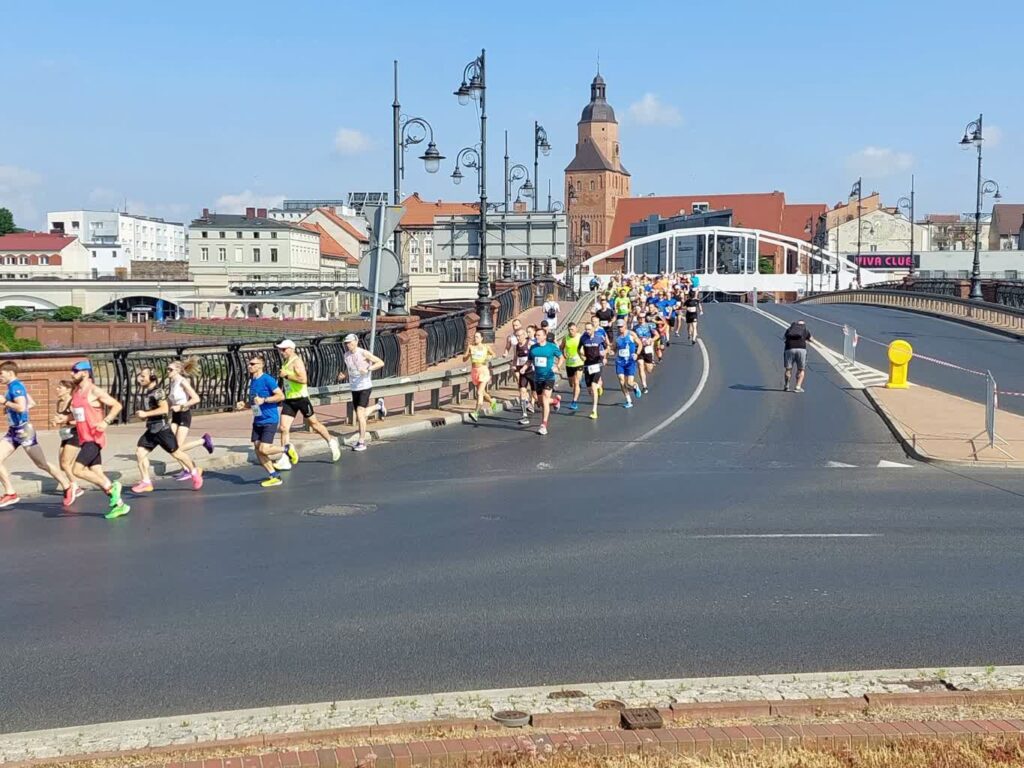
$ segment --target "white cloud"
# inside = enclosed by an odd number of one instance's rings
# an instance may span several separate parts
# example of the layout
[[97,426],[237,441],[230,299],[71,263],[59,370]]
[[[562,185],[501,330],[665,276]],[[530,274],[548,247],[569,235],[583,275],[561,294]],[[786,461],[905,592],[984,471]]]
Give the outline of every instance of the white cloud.
[[1000,145],[1004,137],[1004,133],[1000,126],[992,125],[990,126],[985,126],[983,130],[984,139],[984,143],[987,148],[995,148]]
[[353,155],[365,153],[371,148],[372,142],[368,136],[359,130],[347,128],[342,128],[337,131],[334,141],[335,150],[340,154],[345,155]]
[[247,189],[237,194],[224,194],[217,198],[214,210],[220,213],[233,214],[242,214],[247,207],[269,208],[280,207],[285,197],[284,195],[259,195]]
[[847,157],[847,167],[853,173],[870,178],[881,178],[908,170],[913,166],[913,156],[908,153],[894,151],[894,149],[869,146]]
[[32,227],[37,225],[37,221],[40,215],[35,203],[34,196],[35,191],[42,183],[43,179],[41,175],[30,170],[11,165],[0,165],[0,206],[9,208],[14,215],[16,223],[24,227]]
[[628,107],[628,115],[636,123],[642,125],[659,125],[674,126],[682,123],[682,116],[676,107],[661,102],[657,95],[652,93],[646,93],[639,101],[635,102]]

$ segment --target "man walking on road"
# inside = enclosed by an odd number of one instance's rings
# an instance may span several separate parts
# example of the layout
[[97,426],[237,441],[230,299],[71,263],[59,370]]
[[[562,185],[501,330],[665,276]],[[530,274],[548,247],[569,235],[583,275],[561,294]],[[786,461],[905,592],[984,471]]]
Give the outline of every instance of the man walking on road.
[[309,399],[307,371],[304,362],[296,351],[296,343],[288,338],[276,345],[282,356],[283,360],[280,370],[280,377],[285,398],[283,402],[281,414],[281,443],[291,464],[297,463],[299,458],[290,440],[290,429],[297,415],[301,414],[311,430],[327,442],[333,462],[338,461],[342,455],[337,438],[333,437],[315,415],[313,407]]
[[807,347],[807,343],[812,337],[803,320],[798,320],[791,324],[784,334],[784,391],[788,391],[793,367],[795,366],[797,371],[794,391],[798,393],[804,392],[803,385],[805,374]]

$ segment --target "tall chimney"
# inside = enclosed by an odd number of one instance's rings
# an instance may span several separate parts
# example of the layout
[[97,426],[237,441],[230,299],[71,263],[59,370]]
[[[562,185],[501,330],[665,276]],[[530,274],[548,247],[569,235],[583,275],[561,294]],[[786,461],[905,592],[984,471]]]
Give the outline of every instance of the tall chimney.
[[255,218],[256,212],[255,207],[247,207],[245,210],[245,214],[246,218]]
[[267,218],[267,208],[257,208],[256,213],[257,218]]
[[209,217],[209,209],[207,208],[203,208],[202,213],[202,218],[204,219],[208,219]]

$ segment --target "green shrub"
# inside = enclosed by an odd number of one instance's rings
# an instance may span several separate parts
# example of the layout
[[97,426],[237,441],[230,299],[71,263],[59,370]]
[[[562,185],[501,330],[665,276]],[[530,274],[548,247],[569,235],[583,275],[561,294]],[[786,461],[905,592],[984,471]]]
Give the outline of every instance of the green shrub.
[[29,311],[23,307],[17,306],[11,306],[0,309],[0,317],[6,320],[13,321],[19,321],[25,318],[29,313]]
[[65,305],[57,308],[53,313],[53,319],[62,322],[69,322],[79,319],[82,315],[82,308],[75,306]]
[[0,319],[0,352],[14,352],[37,351],[42,349],[42,345],[37,340],[15,338],[15,329],[7,320]]

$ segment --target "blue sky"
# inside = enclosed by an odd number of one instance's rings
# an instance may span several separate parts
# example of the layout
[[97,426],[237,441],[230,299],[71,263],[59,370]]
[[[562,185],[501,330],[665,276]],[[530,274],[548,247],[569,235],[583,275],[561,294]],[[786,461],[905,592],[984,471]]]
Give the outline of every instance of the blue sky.
[[[485,46],[488,52],[489,196],[501,199],[502,131],[509,130],[512,157],[532,167],[532,120],[545,125],[554,150],[541,164],[542,201],[550,177],[557,200],[598,56],[621,127],[623,161],[633,176],[633,194],[692,194],[783,190],[792,202],[834,202],[844,197],[858,174],[890,204],[909,190],[910,173],[916,174],[919,213],[973,210],[974,158],[956,146],[966,123],[984,111],[988,136],[985,175],[1000,182],[1006,201],[1024,200],[1024,99],[1021,95],[1020,43],[1024,32],[1024,2],[901,2],[561,2],[475,3],[232,2],[128,3],[37,0],[4,4],[4,98],[0,105],[0,206],[12,207],[21,226],[40,227],[48,209],[128,207],[132,210],[186,221],[205,206],[226,212],[287,197],[340,197],[352,190],[391,190],[391,60],[400,59],[402,111],[429,119],[446,162],[438,175],[428,176],[411,152],[403,191],[452,200],[471,194],[472,184],[455,188],[449,179],[455,154],[478,137],[473,107],[460,107],[453,95],[466,64]],[[471,19],[466,12],[481,8],[487,16]]]

